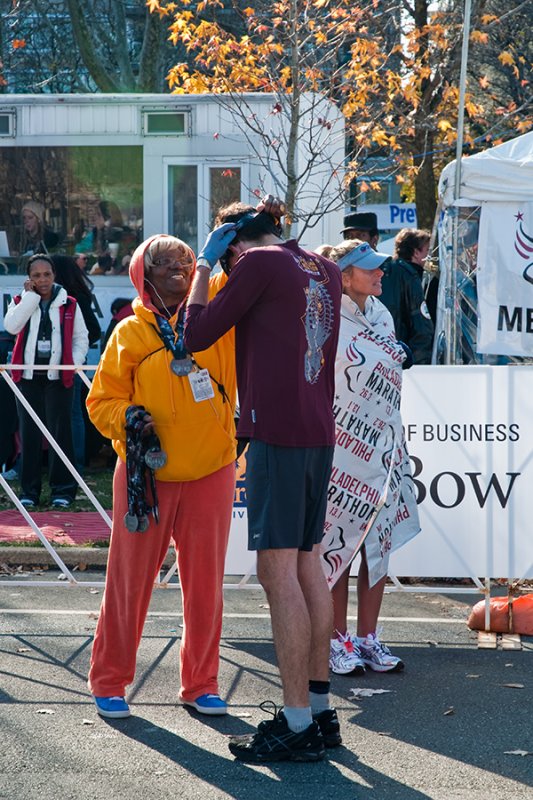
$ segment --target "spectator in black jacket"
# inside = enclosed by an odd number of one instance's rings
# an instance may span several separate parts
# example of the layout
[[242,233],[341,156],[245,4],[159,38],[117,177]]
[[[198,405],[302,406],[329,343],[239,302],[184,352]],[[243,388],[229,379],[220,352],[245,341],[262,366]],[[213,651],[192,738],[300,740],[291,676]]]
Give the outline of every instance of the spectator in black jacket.
[[406,343],[412,352],[414,364],[431,364],[434,328],[425,300],[422,284],[423,266],[429,252],[430,233],[424,230],[404,228],[398,233],[395,240],[394,258],[389,263],[382,279],[382,293],[379,299],[388,309],[393,317],[397,339]]
[[132,300],[131,298],[125,298],[119,297],[114,299],[111,305],[111,309],[112,318],[105,332],[102,343],[102,354],[105,348],[113,330],[120,321],[128,316],[133,315]]
[[353,212],[344,216],[344,227],[341,232],[345,240],[357,239],[364,242],[368,242],[375,251],[379,240],[379,234],[376,214],[372,212]]
[[92,282],[79,267],[75,257],[62,254],[54,254],[51,258],[55,268],[56,282],[65,288],[68,295],[75,298],[82,313],[88,331],[90,347],[99,342],[102,332],[97,318],[92,306],[92,292],[94,287]]
[[[68,295],[75,298],[82,314],[88,331],[89,347],[92,347],[100,342],[102,333],[98,320],[92,306],[92,297],[93,283],[79,267],[75,257],[62,254],[56,254],[51,257],[55,270],[57,283],[65,288]],[[74,448],[75,464],[77,470],[82,473],[86,460],[86,427],[92,423],[86,418],[85,403],[87,389],[81,378],[76,374],[74,385],[74,392],[72,414],[72,431]]]

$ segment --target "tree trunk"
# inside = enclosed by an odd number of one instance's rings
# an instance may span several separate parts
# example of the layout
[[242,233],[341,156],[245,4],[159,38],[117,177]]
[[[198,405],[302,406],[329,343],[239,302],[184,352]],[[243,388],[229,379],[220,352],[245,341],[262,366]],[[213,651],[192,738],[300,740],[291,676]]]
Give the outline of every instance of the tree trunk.
[[165,39],[168,31],[166,24],[161,20],[159,16],[146,10],[146,19],[142,50],[140,56],[140,63],[136,91],[143,92],[164,92],[166,88],[165,84],[164,63],[163,59]]
[[[414,156],[413,162],[418,171],[415,177],[415,198],[417,213],[418,227],[431,230],[436,210],[436,181],[434,171],[434,134],[431,127],[431,103],[432,97],[429,78],[422,78],[420,85],[419,95],[420,102],[415,119]],[[420,62],[423,66],[430,65],[428,26],[429,12],[429,0],[414,0],[414,23],[419,34],[417,42],[420,48]]]
[[286,199],[285,197],[286,213],[284,231],[285,237],[290,238],[298,187],[297,166],[296,162],[297,154],[299,122],[300,118],[300,103],[299,66],[300,56],[298,42],[297,14],[298,14],[297,1],[293,0],[291,7],[291,34],[290,38],[291,50],[291,81],[292,95],[288,98],[290,111],[289,126],[289,133],[287,143],[287,157],[286,162],[287,182]]
[[93,43],[91,33],[84,11],[81,7],[79,0],[67,0],[67,4],[72,26],[73,34],[77,44],[85,66],[100,91],[106,93],[113,93],[120,90],[117,84],[107,72],[101,63]]

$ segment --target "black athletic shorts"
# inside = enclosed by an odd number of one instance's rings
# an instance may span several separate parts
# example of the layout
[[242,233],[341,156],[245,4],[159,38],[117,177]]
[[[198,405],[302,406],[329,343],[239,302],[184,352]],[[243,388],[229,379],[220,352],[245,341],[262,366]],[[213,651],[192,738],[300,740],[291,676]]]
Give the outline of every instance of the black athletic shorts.
[[328,446],[304,448],[270,445],[257,440],[251,440],[248,447],[246,473],[246,490],[248,517],[248,550],[292,548],[309,551],[322,540],[327,502],[327,492],[331,471],[334,448]]

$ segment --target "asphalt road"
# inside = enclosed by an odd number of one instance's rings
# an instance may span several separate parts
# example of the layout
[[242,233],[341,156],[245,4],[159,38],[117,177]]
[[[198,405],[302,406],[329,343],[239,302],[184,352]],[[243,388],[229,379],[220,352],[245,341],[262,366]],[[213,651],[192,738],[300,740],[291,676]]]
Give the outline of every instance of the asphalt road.
[[[49,587],[15,586],[3,579],[0,585],[0,799],[5,800],[174,800],[255,799],[414,800],[520,800],[533,797],[533,639],[523,640],[523,651],[478,650],[476,635],[465,626],[468,609],[479,598],[469,595],[388,594],[383,604],[383,639],[407,662],[404,674],[368,674],[361,678],[333,676],[332,693],[341,721],[344,746],[331,751],[326,761],[315,764],[282,764],[258,767],[235,763],[227,747],[227,735],[248,732],[265,716],[257,704],[268,699],[280,703],[281,696],[264,596],[259,589],[227,590],[221,658],[221,687],[232,707],[229,716],[216,719],[201,717],[177,704],[181,598],[177,589],[155,590],[139,655],[137,677],[128,695],[134,714],[129,720],[105,721],[97,716],[85,684],[101,590],[60,584]],[[381,688],[389,691],[356,700],[350,699],[352,687]],[[84,582],[103,577],[84,573]]]

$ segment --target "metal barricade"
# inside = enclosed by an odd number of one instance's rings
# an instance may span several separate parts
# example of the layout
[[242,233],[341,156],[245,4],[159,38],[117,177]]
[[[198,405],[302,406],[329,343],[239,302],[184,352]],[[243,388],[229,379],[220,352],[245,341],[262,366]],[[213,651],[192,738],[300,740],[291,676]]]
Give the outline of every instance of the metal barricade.
[[[70,461],[52,435],[23,395],[9,373],[12,366],[4,363],[0,368],[0,374],[12,391],[17,399],[23,406],[48,442],[67,467],[71,474],[106,524],[111,529],[112,521],[108,514],[83,478]],[[43,545],[65,577],[64,585],[79,585],[80,583],[68,568],[59,554],[33,519],[28,511],[22,504],[5,478],[0,473],[0,484],[14,505]],[[91,383],[85,371],[95,371],[95,365],[74,366],[68,365],[54,365],[54,370],[74,370],[90,389]],[[19,369],[30,368],[37,370],[48,370],[50,365],[21,365]],[[57,581],[32,581],[32,586],[38,586],[57,585]],[[15,586],[25,585],[29,581],[9,580],[9,586]],[[102,581],[91,584],[85,581],[82,586],[102,586]]]

